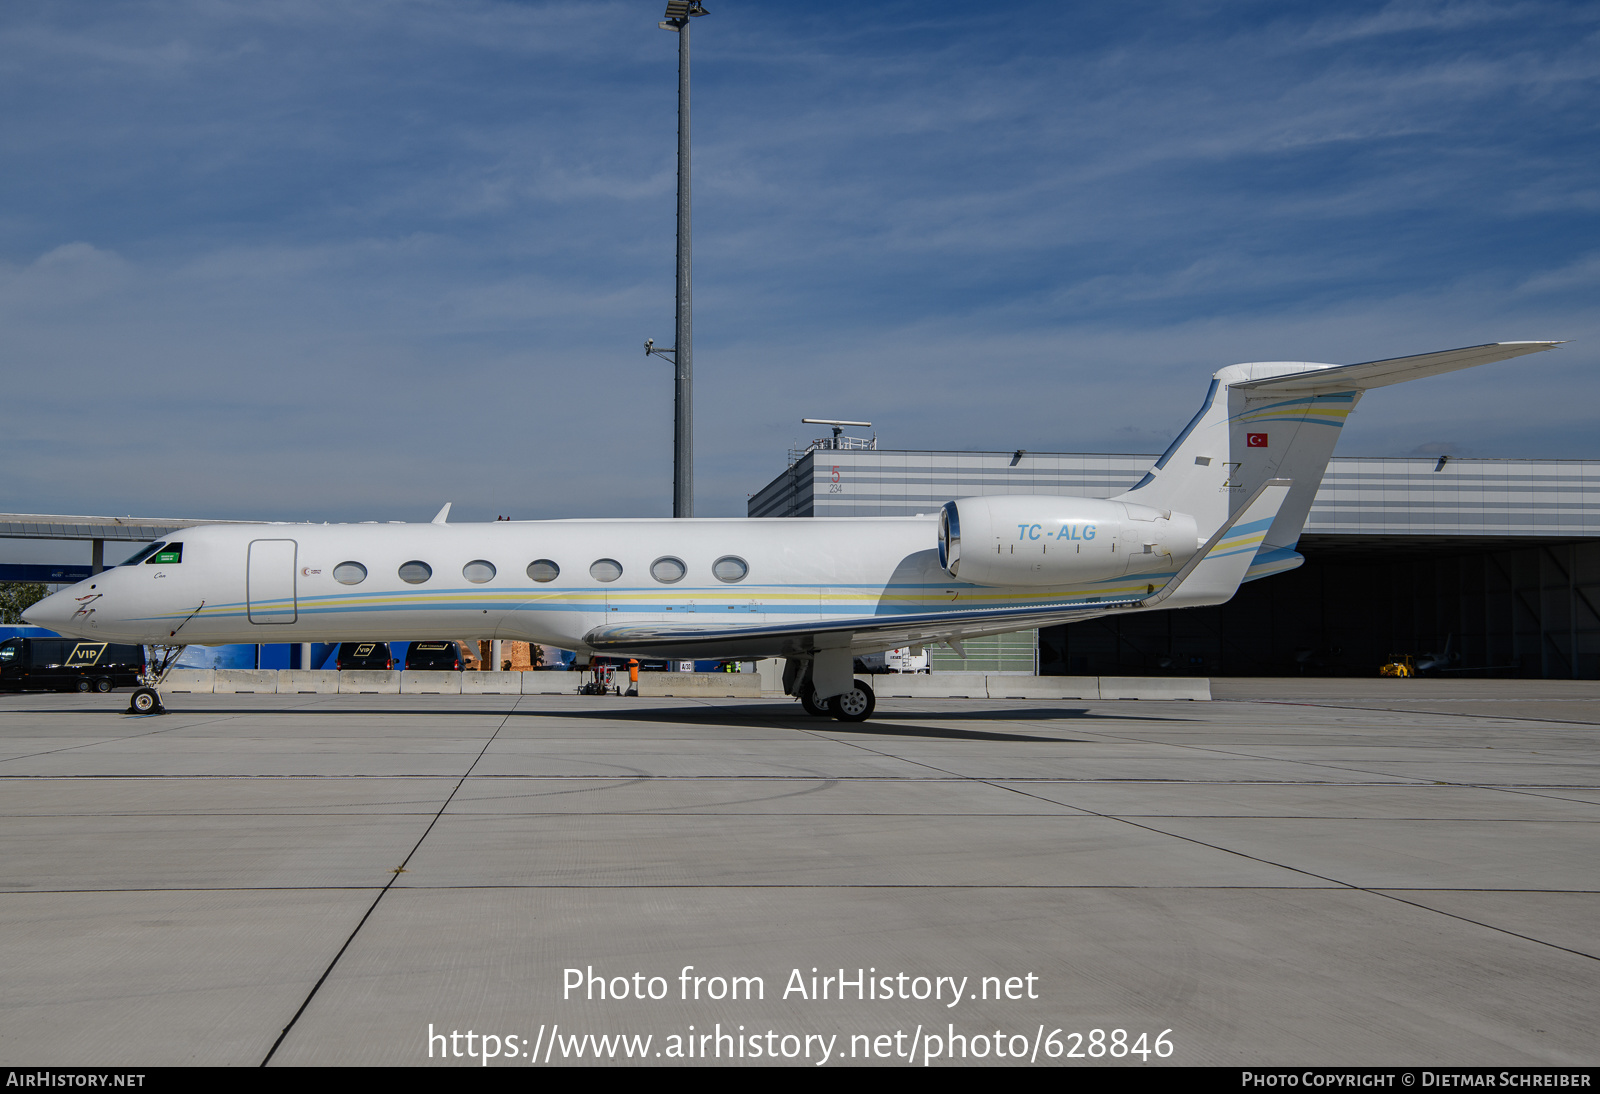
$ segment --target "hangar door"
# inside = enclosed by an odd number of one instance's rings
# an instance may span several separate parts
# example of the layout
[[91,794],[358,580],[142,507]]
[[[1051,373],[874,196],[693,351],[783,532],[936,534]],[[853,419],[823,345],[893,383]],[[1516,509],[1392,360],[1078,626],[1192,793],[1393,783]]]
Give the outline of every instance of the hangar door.
[[291,624],[297,620],[296,580],[297,542],[289,539],[254,540],[249,544],[247,582],[248,620],[256,624]]

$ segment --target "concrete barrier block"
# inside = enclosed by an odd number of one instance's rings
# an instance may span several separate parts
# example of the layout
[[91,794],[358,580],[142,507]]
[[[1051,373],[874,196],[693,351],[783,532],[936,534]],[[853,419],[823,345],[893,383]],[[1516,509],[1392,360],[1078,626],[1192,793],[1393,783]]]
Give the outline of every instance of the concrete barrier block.
[[214,691],[215,669],[176,668],[169,671],[160,688],[162,692],[210,694]]
[[278,694],[337,694],[339,690],[339,673],[332,670],[304,669],[278,669]]
[[1099,677],[1101,699],[1186,700],[1211,700],[1209,678],[1162,677]]
[[992,674],[987,677],[988,698],[1000,699],[1101,699],[1099,677],[1049,676],[1029,676]]
[[762,693],[762,676],[758,673],[681,673],[641,672],[639,683],[639,696],[644,697],[722,697],[759,698]]
[[783,686],[783,675],[786,662],[782,659],[767,658],[756,662],[756,671],[761,680],[760,692],[763,697],[785,697]]
[[340,694],[399,694],[401,673],[397,671],[373,670],[348,670],[337,673],[339,677],[338,688]]
[[507,694],[518,695],[522,694],[522,684],[521,677],[528,674],[505,671],[460,672],[460,690],[462,694]]
[[400,688],[401,694],[462,694],[462,673],[453,671],[419,670],[410,670],[401,672]]
[[277,670],[216,669],[214,673],[213,694],[277,694]]
[[513,674],[521,677],[521,693],[525,695],[542,694],[554,694],[569,695],[576,694],[580,674],[572,672],[554,670],[541,672],[537,670]]
[[986,674],[965,672],[937,672],[932,674],[910,673],[889,673],[857,677],[866,681],[879,698],[902,697],[962,697],[978,699],[988,697]]

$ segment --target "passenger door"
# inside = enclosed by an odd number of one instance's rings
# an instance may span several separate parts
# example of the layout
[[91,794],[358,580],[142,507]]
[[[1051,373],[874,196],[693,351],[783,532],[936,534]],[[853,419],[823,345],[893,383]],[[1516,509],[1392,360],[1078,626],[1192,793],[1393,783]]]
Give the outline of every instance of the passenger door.
[[297,541],[286,539],[252,541],[249,545],[247,583],[248,620],[255,624],[293,624],[297,618],[296,564],[297,560]]

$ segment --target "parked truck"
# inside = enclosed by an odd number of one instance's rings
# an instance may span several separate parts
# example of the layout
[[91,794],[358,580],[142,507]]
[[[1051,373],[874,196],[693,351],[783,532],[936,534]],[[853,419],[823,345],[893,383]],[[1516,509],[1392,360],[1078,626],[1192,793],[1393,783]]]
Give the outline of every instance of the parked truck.
[[25,638],[19,637],[0,642],[0,691],[47,690],[87,692],[108,692],[117,687],[137,687],[146,666],[144,646],[61,638]]

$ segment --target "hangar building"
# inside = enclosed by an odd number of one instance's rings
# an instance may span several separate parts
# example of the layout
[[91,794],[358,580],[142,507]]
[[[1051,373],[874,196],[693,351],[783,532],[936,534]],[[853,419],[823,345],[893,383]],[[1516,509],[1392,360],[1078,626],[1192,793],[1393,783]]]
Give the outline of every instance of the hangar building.
[[[1446,672],[1459,675],[1595,679],[1600,670],[1600,461],[1571,460],[1335,457],[1328,468],[1298,547],[1307,560],[1298,570],[1249,583],[1226,606],[1123,615],[966,643],[966,660],[943,648],[932,652],[934,668],[1100,675],[1146,674],[1371,676],[1397,654],[1448,653]],[[876,449],[876,442],[835,436],[790,453],[790,466],[749,500],[749,517],[888,516],[933,513],[948,499],[998,493],[1111,497],[1134,485],[1157,457],[1073,453],[893,451]]]

